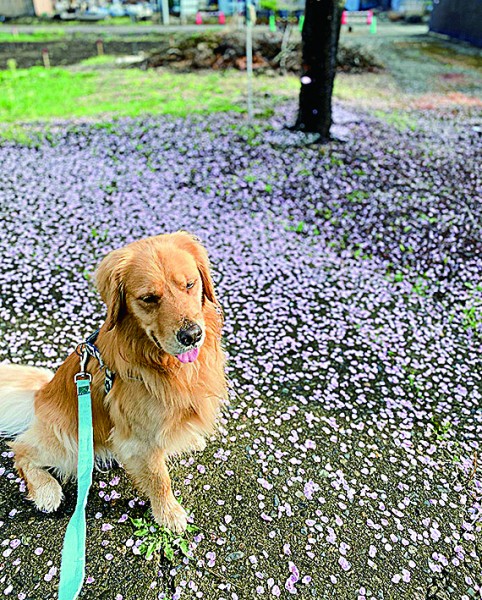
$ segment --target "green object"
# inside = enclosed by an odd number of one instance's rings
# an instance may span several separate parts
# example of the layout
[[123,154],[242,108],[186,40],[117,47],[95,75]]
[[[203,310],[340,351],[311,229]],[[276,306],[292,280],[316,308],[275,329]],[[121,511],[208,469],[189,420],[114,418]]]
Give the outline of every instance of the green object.
[[299,22],[298,24],[300,33],[303,29],[304,23],[305,17],[306,16],[302,15],[299,18]]
[[[239,73],[224,72],[188,73],[177,74],[172,72],[158,73],[153,70],[143,71],[139,69],[120,69],[113,79],[111,70],[94,69],[94,64],[108,64],[108,56],[89,58],[84,72],[53,67],[48,71],[39,66],[28,69],[0,70],[0,141],[5,135],[4,125],[10,123],[19,131],[21,122],[98,115],[135,116],[146,114],[173,114],[182,118],[192,113],[208,113],[232,110],[244,113],[244,105],[239,102]],[[111,57],[113,65],[115,58]]]
[[276,32],[276,21],[274,13],[269,16],[269,28],[271,32]]
[[376,34],[377,32],[377,17],[373,15],[372,20],[370,27],[370,34]]
[[90,384],[91,376],[85,373],[80,373],[75,377],[78,399],[78,437],[77,500],[76,507],[67,527],[63,545],[58,600],[75,600],[80,592],[85,576],[85,554],[86,526],[85,509],[92,480],[92,474],[94,463],[92,414]]

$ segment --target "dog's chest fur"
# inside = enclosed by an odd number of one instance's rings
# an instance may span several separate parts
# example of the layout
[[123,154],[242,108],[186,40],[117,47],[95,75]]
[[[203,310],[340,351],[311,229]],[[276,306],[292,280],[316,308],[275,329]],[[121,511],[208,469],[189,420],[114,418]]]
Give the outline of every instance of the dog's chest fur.
[[114,452],[120,443],[123,448],[123,453],[129,448],[129,453],[139,451],[141,446],[156,446],[166,451],[167,456],[199,448],[202,444],[202,439],[213,432],[221,400],[220,390],[212,389],[194,370],[190,377],[168,377],[146,370],[140,373],[139,380],[126,379],[117,381],[105,401],[112,423],[112,431],[109,439]]

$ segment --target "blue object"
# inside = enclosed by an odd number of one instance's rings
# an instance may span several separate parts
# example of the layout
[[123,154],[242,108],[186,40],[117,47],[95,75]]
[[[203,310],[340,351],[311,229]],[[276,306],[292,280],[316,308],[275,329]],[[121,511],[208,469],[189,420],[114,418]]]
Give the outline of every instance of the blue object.
[[113,17],[121,17],[126,15],[126,13],[125,9],[122,4],[119,3],[121,2],[115,2],[110,5],[109,11],[109,15]]
[[224,13],[226,15],[233,15],[236,10],[237,3],[232,1],[233,0],[219,0],[218,4],[219,10],[220,11]]
[[345,9],[348,11],[359,11],[360,9],[360,0],[347,0],[345,5]]
[[78,596],[82,587],[85,575],[85,558],[86,524],[85,509],[92,480],[92,475],[94,463],[93,435],[91,397],[91,375],[82,371],[74,377],[77,388],[78,402],[78,434],[77,499],[75,510],[70,520],[65,534],[62,555],[58,600],[75,600]]

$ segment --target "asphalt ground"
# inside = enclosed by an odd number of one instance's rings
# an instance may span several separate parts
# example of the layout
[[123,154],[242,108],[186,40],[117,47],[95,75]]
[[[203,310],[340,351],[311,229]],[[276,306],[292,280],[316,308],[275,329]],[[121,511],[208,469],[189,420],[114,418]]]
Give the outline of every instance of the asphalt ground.
[[[96,472],[88,506],[87,578],[81,597],[93,599],[207,598],[213,600],[269,597],[464,600],[480,597],[482,581],[480,448],[482,296],[479,111],[477,107],[410,109],[407,119],[391,119],[338,102],[334,116],[349,142],[320,146],[280,127],[293,118],[293,107],[278,106],[274,116],[251,128],[242,115],[193,116],[183,120],[165,117],[87,124],[62,122],[50,127],[48,136],[32,147],[4,141],[0,147],[1,183],[0,349],[4,360],[54,367],[103,320],[104,309],[92,284],[91,273],[105,252],[139,237],[185,228],[200,236],[211,254],[219,297],[226,313],[225,340],[232,391],[218,431],[204,452],[172,461],[174,488],[200,530],[189,535],[189,557],[176,550],[171,559],[156,553],[146,561],[131,519],[142,519],[149,509],[119,468]],[[62,537],[75,503],[75,484],[65,485],[66,501],[55,515],[38,514],[27,499],[6,444],[0,446],[0,591],[8,598],[39,600],[56,597]]]

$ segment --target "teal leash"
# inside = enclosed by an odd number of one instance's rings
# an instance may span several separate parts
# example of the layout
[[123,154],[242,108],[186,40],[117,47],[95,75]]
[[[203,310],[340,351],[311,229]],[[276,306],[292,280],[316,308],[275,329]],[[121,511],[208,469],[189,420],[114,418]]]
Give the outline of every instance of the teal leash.
[[94,345],[100,331],[95,331],[89,338],[75,350],[80,357],[80,372],[75,375],[74,380],[77,388],[78,406],[78,448],[77,471],[77,500],[75,510],[68,524],[63,542],[58,600],[75,600],[81,591],[85,575],[86,517],[85,510],[92,481],[92,476],[94,465],[94,455],[91,386],[92,377],[86,370],[89,357],[95,358],[99,363],[100,369],[105,371],[104,390],[107,395],[112,388],[115,374],[104,364],[99,349]]
[[85,371],[88,356],[84,351],[81,358],[81,372],[75,375],[78,399],[78,435],[77,500],[76,507],[67,527],[63,545],[58,600],[75,600],[81,591],[85,575],[86,518],[85,512],[89,491],[92,481],[92,475],[94,463],[91,389],[91,375]]

